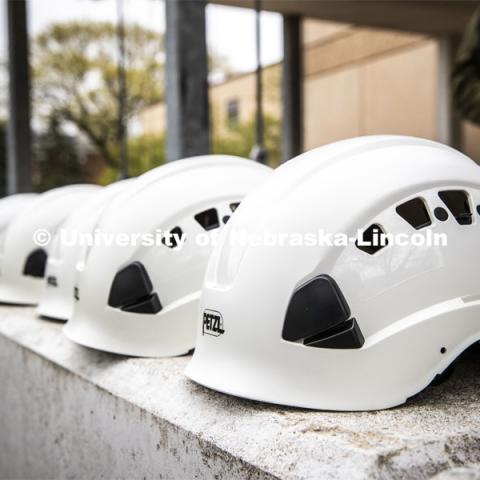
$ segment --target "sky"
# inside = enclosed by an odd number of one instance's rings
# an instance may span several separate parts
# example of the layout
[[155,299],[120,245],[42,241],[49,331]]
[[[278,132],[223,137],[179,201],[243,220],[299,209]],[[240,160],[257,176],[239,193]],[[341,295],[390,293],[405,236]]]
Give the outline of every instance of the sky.
[[[240,72],[253,70],[255,66],[255,16],[252,9],[207,5],[207,40],[210,51],[225,58],[233,70]],[[34,35],[47,27],[51,23],[71,20],[116,21],[116,0],[29,0],[29,32]],[[124,0],[125,18],[156,30],[164,32],[165,28],[165,21],[164,2],[160,0]],[[282,57],[282,20],[279,14],[263,12],[261,16],[262,40],[262,49],[261,58],[264,65],[280,61]],[[6,47],[4,35],[0,35],[0,56],[4,59]],[[3,26],[5,19],[4,4],[3,0],[0,4],[0,18]]]

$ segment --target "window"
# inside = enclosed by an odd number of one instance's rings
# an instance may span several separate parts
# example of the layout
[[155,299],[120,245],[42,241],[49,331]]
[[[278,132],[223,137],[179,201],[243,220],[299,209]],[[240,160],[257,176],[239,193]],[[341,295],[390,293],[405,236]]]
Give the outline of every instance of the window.
[[468,195],[465,191],[459,190],[450,190],[448,191],[442,191],[438,194],[440,198],[444,203],[460,225],[467,225],[472,224],[472,213],[469,200]]
[[232,128],[238,125],[239,121],[239,101],[236,99],[232,99],[227,102],[227,117],[228,125],[231,129]]
[[418,230],[428,226],[432,223],[427,209],[425,203],[423,199],[417,197],[406,202],[400,205],[396,208],[396,212],[406,221],[413,227]]

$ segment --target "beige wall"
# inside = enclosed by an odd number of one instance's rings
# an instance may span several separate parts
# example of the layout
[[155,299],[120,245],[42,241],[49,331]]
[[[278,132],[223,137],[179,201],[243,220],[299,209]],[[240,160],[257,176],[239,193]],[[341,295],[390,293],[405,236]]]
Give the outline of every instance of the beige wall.
[[[249,73],[235,77],[217,85],[213,85],[210,89],[210,99],[212,111],[213,123],[218,134],[228,130],[227,106],[230,101],[237,100],[239,107],[239,123],[246,123],[254,120],[255,110],[255,74]],[[263,72],[263,80],[264,100],[263,105],[264,113],[277,118],[281,118],[281,101],[280,97],[281,69],[279,63],[265,68]]]
[[320,75],[309,78],[305,80],[304,131],[304,146],[305,150],[334,141],[359,135],[361,131],[360,126],[360,112],[358,71],[353,69],[343,69],[324,75]]
[[420,136],[434,139],[436,135],[436,84],[434,80],[436,72],[436,45],[432,40],[428,40],[387,56],[383,56],[353,65],[327,71],[321,74],[308,76],[305,81],[305,96],[308,100],[305,104],[305,148],[309,149],[323,144],[357,135],[382,134],[399,134]]
[[[305,20],[303,26],[303,39],[305,47],[305,71],[304,146],[306,150],[334,141],[357,135],[382,134],[399,134],[438,139],[437,124],[437,86],[439,49],[435,39],[417,35],[378,30],[365,29],[315,20]],[[463,151],[480,163],[480,128],[464,122],[463,131]]]
[[362,134],[400,134],[411,135],[434,139],[436,135],[436,67],[437,45],[433,40],[426,40],[388,56],[373,60],[360,67],[362,90],[361,102],[364,114],[362,124]]
[[[378,55],[389,54],[393,51],[420,41],[424,38],[417,35],[378,30],[355,28],[349,28],[323,35],[317,42],[305,43],[304,55],[305,71],[306,76],[326,71],[343,66],[354,66],[362,61],[366,61]],[[309,21],[309,30],[313,30],[312,23],[316,24],[319,31],[323,30],[325,22],[317,21],[318,22]],[[326,24],[327,32],[332,30],[331,24]],[[312,33],[307,36],[311,37]]]
[[[390,32],[348,28],[340,37],[338,31],[332,33],[332,37],[325,36],[305,55],[305,137],[305,150],[333,141],[357,135],[390,133],[422,136],[435,139],[436,69],[437,46],[435,41],[418,36]],[[308,38],[312,37],[313,24],[322,31],[323,22],[308,21]],[[326,30],[332,31],[329,23]]]
[[348,32],[351,27],[347,24],[335,23],[337,22],[322,21],[306,18],[303,22],[302,28],[303,44],[307,46],[327,40],[330,41],[337,36]]

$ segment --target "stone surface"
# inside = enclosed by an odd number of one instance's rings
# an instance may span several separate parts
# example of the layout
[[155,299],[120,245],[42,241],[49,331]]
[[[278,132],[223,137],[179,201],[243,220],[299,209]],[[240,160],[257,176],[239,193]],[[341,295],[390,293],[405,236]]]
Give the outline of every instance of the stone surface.
[[463,467],[459,467],[446,470],[433,477],[433,480],[480,480],[480,468],[477,464],[476,466]]
[[316,412],[275,406],[234,398],[208,390],[189,381],[182,375],[189,356],[170,359],[147,359],[129,358],[97,352],[77,346],[62,336],[60,324],[37,319],[33,309],[0,306],[0,478],[163,478],[172,479],[209,478],[228,479],[232,478],[337,479],[419,479],[435,477],[442,479],[478,479],[480,456],[480,350],[475,348],[462,357],[452,377],[442,385],[429,388],[403,406],[386,411],[365,413]]

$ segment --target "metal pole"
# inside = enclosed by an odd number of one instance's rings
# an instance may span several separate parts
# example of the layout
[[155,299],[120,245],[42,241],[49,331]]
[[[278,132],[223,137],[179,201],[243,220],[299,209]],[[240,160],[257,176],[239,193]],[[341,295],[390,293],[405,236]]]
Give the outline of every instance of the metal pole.
[[120,148],[120,178],[127,179],[129,175],[128,154],[128,137],[127,114],[127,85],[125,65],[126,60],[125,37],[125,29],[123,5],[123,0],[117,0],[117,28],[118,50],[118,82],[119,86],[118,95],[118,140]]
[[461,149],[462,145],[462,137],[461,120],[458,113],[453,106],[453,92],[451,78],[455,54],[457,47],[460,42],[459,38],[449,35],[442,35],[438,41],[438,57],[437,112],[437,134],[439,142]]
[[303,54],[301,34],[301,17],[289,15],[283,17],[283,33],[284,55],[282,66],[282,104],[283,108],[282,117],[282,161],[287,161],[300,154],[302,150],[303,130]]
[[7,182],[7,190],[9,194],[20,192],[29,192],[32,188],[31,161],[31,128],[30,123],[31,113],[30,90],[30,76],[27,19],[27,6],[25,0],[19,0],[13,1],[5,0],[8,23],[8,57],[9,79],[9,104],[8,137]]
[[255,78],[256,82],[256,144],[253,148],[251,153],[252,159],[261,163],[267,163],[268,153],[264,144],[264,128],[263,105],[262,65],[261,64],[261,5],[261,0],[255,0],[256,18],[256,59],[257,65]]
[[167,161],[172,161],[196,155],[208,154],[210,147],[210,133],[208,87],[208,60],[206,38],[205,11],[206,4],[205,0],[166,0],[166,91],[167,113],[167,132],[166,153]]

